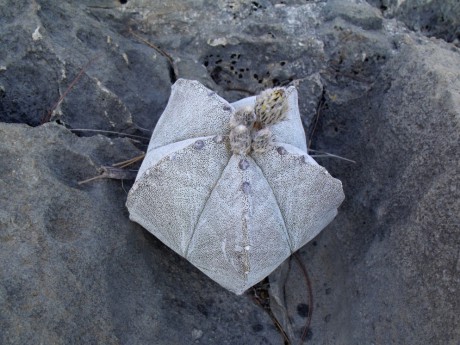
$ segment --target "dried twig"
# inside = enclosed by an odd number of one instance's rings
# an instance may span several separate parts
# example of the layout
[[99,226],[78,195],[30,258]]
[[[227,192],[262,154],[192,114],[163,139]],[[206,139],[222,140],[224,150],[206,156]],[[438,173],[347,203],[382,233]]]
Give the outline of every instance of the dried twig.
[[303,273],[308,289],[308,304],[309,306],[308,311],[308,315],[307,320],[302,333],[301,338],[300,344],[302,344],[304,341],[309,331],[312,318],[313,310],[313,294],[311,281],[308,274],[307,270],[305,266],[302,262],[298,253],[297,252],[293,254],[293,255],[301,269]]
[[319,102],[318,103],[316,111],[315,121],[308,143],[308,148],[312,147],[311,146],[312,138],[313,137],[316,130],[317,125],[319,120],[319,118],[322,113],[325,103],[324,90],[323,93]]
[[138,34],[134,32],[131,28],[129,28],[129,32],[137,39],[141,42],[152,48],[162,55],[168,60],[170,67],[173,71],[174,75],[173,81],[176,81],[178,78],[178,73],[177,68],[173,59],[172,56],[165,51],[154,44],[150,42]]
[[356,161],[350,159],[337,155],[322,151],[316,150],[309,148],[308,151],[316,152],[318,154],[310,155],[312,157],[320,157],[325,158],[323,157],[330,158],[336,158],[340,159],[356,164]]
[[108,178],[109,179],[117,179],[121,180],[128,179],[133,179],[137,176],[137,171],[121,169],[122,168],[117,168],[109,166],[100,166],[102,167],[98,169],[100,173],[100,175],[81,181],[78,182],[79,185],[85,184],[92,181],[100,179]]
[[42,124],[49,122],[54,111],[62,102],[66,96],[75,85],[82,76],[85,73],[89,66],[101,56],[101,54],[99,54],[92,58],[83,66],[78,74],[72,81],[61,96],[53,106],[43,117],[41,121],[41,125]]
[[124,168],[141,160],[144,159],[144,158],[146,154],[144,153],[140,155],[130,159],[120,162],[116,163],[112,165],[113,167]]
[[70,129],[70,131],[75,132],[92,132],[99,133],[114,134],[127,137],[145,140],[150,140],[150,138],[148,137],[141,136],[135,135],[119,132],[106,130],[90,129]]
[[272,321],[278,329],[283,337],[286,345],[290,345],[291,343],[288,336],[282,326],[273,314],[269,308],[264,307],[264,304],[261,297],[258,296],[257,291],[255,287],[253,287],[251,296],[253,301],[263,309],[268,314]]

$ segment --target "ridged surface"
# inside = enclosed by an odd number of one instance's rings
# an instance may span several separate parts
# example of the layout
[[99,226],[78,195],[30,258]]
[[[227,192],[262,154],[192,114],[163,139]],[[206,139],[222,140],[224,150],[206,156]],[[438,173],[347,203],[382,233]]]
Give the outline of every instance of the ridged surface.
[[[297,106],[297,94],[294,88],[288,88],[289,106],[289,119],[272,127],[278,141],[268,152],[246,155],[232,154],[228,138],[228,122],[234,108],[198,82],[180,79],[174,86],[170,101],[153,134],[147,155],[141,167],[135,183],[128,196],[127,206],[130,212],[130,218],[143,226],[176,252],[186,258],[208,276],[232,292],[240,294],[272,272],[281,262],[319,233],[336,215],[338,207],[344,198],[341,182],[333,178],[302,149],[305,145],[305,134],[297,136],[300,119]],[[214,114],[210,105],[217,108]]]

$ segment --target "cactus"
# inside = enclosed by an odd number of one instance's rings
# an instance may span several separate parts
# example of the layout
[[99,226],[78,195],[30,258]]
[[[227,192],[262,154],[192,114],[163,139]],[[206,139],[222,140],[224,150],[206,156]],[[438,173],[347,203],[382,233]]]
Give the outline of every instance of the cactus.
[[256,115],[253,108],[249,106],[246,106],[234,112],[230,118],[230,119],[229,123],[231,128],[233,128],[239,125],[243,125],[251,129],[254,124],[256,119]]
[[263,91],[260,95],[256,97],[255,108],[256,119],[264,126],[268,126],[276,124],[286,119],[288,112],[288,106],[286,92],[284,88],[275,88]]
[[341,182],[333,177],[307,154],[306,141],[297,104],[297,90],[293,87],[267,90],[257,97],[250,97],[231,104],[196,81],[180,79],[173,85],[170,99],[153,133],[146,156],[128,196],[127,205],[132,220],[137,222],[215,281],[232,292],[240,294],[272,272],[280,263],[318,234],[337,215],[337,208],[344,199]]
[[233,153],[243,155],[249,153],[251,146],[251,136],[249,128],[244,125],[238,125],[231,129],[229,137],[231,148]]
[[262,153],[266,152],[274,146],[274,139],[271,130],[268,128],[264,128],[258,131],[257,131],[253,134],[251,147],[252,149],[255,153]]

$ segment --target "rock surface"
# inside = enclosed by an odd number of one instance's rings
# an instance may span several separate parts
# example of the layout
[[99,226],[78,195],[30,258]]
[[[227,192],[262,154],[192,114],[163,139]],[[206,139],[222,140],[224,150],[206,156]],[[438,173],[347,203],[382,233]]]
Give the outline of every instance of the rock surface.
[[[297,85],[300,107],[311,147],[355,160],[357,164],[326,158],[317,160],[344,183],[346,199],[334,222],[298,253],[312,280],[314,304],[309,306],[306,284],[300,266],[291,259],[269,278],[272,310],[293,342],[297,344],[308,314],[313,307],[312,325],[306,337],[309,344],[457,344],[459,337],[460,229],[459,184],[460,54],[455,42],[458,28],[455,1],[447,1],[434,12],[437,25],[424,33],[423,26],[434,5],[422,0],[392,1],[335,0],[325,1],[171,1],[167,2],[102,0],[73,2],[8,0],[1,7],[0,96],[0,121],[38,125],[60,97],[66,95],[50,119],[67,127],[117,131],[148,136],[142,128],[152,129],[167,101],[171,84],[177,77],[197,79],[230,101],[258,93],[262,89],[276,85]],[[0,340],[5,344],[44,343],[190,344],[283,343],[267,315],[246,297],[235,297],[210,281],[141,228],[129,222],[124,205],[126,196],[119,181],[101,181],[80,188],[75,181],[95,175],[97,166],[126,159],[139,152],[129,140],[96,136],[81,139],[55,123],[32,128],[25,125],[1,124],[0,201],[0,257]],[[66,92],[83,67],[82,77]],[[409,16],[414,5],[419,17]],[[422,33],[443,39],[429,39]]]
[[405,23],[411,29],[423,33],[424,35],[437,37],[452,43],[460,47],[460,2],[455,0],[431,1],[433,0],[412,0],[408,1],[390,0],[368,0],[368,2],[381,9],[385,17],[398,19]]
[[97,174],[96,167],[109,162],[124,160],[140,153],[127,139],[112,140],[102,136],[80,139],[61,126],[49,124],[34,128],[21,124],[0,124],[0,158],[1,162],[0,195],[0,236],[2,264],[0,268],[0,343],[5,344],[148,344],[190,344],[196,341],[207,344],[236,344],[242,341],[257,344],[280,344],[281,338],[267,314],[248,299],[231,294],[212,282],[186,261],[173,253],[139,226],[129,221],[125,203],[127,186],[118,181],[105,180],[89,185],[78,186],[77,181]]
[[[361,344],[370,339],[376,344],[395,344],[424,343],[457,344],[460,338],[458,310],[460,301],[457,297],[460,280],[460,217],[459,163],[460,141],[459,121],[460,117],[460,72],[457,67],[460,62],[459,53],[430,43],[418,43],[407,37],[366,96],[341,104],[331,103],[323,114],[316,145],[322,148],[335,147],[334,153],[356,160],[357,164],[345,164],[340,161],[321,162],[343,181],[347,199],[335,222],[299,252],[313,282],[314,303],[311,344]],[[271,277],[279,317],[282,321],[289,315],[293,323],[285,326],[291,333],[291,338],[299,337],[305,322],[307,296],[302,272],[295,260],[290,260]]]

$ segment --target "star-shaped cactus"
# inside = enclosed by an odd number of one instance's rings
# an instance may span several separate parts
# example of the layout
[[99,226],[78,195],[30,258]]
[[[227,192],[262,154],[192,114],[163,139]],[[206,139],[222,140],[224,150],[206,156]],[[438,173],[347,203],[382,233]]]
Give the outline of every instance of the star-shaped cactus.
[[225,288],[239,295],[267,276],[289,256],[317,235],[337,215],[337,208],[344,199],[341,182],[333,177],[307,154],[306,140],[298,109],[296,88],[292,87],[267,90],[257,97],[250,97],[231,104],[197,81],[179,79],[173,86],[169,102],[154,131],[144,160],[128,197],[127,206],[130,213],[130,219],[139,223],[163,242]]

